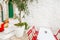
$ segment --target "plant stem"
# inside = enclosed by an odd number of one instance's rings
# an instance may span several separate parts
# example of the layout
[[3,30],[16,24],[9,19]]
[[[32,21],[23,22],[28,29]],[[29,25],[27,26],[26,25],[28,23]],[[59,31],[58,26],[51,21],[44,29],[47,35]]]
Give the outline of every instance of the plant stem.
[[19,17],[19,21],[21,24],[21,11],[20,9]]

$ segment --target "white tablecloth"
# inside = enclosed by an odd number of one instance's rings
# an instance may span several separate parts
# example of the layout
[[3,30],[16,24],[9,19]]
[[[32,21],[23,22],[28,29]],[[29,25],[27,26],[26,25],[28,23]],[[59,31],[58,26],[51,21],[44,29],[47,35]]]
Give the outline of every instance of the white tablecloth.
[[41,26],[39,32],[38,36],[38,40],[56,40],[53,35],[50,29],[42,27]]

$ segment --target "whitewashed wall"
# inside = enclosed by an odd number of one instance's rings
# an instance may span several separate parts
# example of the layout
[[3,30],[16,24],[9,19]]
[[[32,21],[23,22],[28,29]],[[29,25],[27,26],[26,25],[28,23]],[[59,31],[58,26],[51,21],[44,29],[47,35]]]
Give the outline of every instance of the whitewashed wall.
[[[30,15],[25,18],[24,21],[27,21],[30,25],[34,25],[39,28],[41,26],[45,27],[49,27],[53,29],[55,32],[59,27],[60,29],[60,1],[58,0],[38,0],[38,2],[37,4],[35,0],[32,4],[28,4],[29,9],[30,13]],[[17,9],[15,12],[18,13]]]
[[[28,22],[30,25],[34,25],[39,28],[39,27],[43,26],[46,27],[50,27],[51,29],[51,26],[54,31],[60,28],[60,0],[38,0],[38,3],[35,2],[35,1],[31,4],[28,5],[30,13],[31,14],[24,19],[23,20]],[[15,5],[14,12],[15,13],[18,15],[19,12],[18,11],[16,7]],[[4,6],[5,9],[7,6]],[[5,10],[5,12],[4,15],[6,12]],[[7,4],[6,3],[6,5],[7,5]]]
[[4,0],[2,4],[3,8],[3,14],[4,20],[8,19],[8,14],[9,16],[8,11],[8,2],[7,4]]
[[[0,24],[2,20],[1,19],[1,9],[0,12]],[[0,0],[0,3],[2,3],[2,0]]]
[[[43,26],[46,27],[50,27],[53,31],[58,31],[56,30],[60,28],[60,1],[58,0],[38,0],[38,4],[35,2],[31,4],[33,5],[29,4],[29,8],[31,15],[28,19],[28,23],[29,21],[32,26],[32,24],[35,25],[37,27]],[[30,19],[29,20],[29,18],[30,18]],[[56,32],[54,32],[54,33],[55,33]]]
[[3,21],[4,20],[8,18],[8,3],[4,2],[6,1],[0,0],[0,4],[2,5],[3,11],[3,19],[4,17]]

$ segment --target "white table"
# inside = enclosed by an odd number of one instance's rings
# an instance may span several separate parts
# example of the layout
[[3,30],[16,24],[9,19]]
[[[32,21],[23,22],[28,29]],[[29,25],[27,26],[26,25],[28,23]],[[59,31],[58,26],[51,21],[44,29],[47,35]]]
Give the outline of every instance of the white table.
[[50,29],[49,28],[41,27],[40,28],[38,36],[38,40],[56,40],[53,35]]

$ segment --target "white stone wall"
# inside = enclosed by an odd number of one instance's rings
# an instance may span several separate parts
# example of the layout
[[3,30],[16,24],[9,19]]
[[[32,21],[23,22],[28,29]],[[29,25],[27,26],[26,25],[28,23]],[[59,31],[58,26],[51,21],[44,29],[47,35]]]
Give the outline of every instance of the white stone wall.
[[0,14],[0,24],[1,22],[1,12]]
[[6,1],[0,0],[0,4],[2,5],[3,11],[3,16],[4,20],[8,18],[8,3],[4,2]]
[[4,19],[5,21],[8,17],[8,3],[4,3],[6,2],[4,0],[2,6],[3,4],[3,13]]
[[[60,28],[60,1],[58,0],[38,0],[38,3],[35,2],[35,1],[31,4],[28,5],[30,13],[30,15],[28,17],[27,15],[25,19],[23,19],[23,20],[28,22],[30,25],[34,25],[39,28],[40,26],[49,27],[56,31],[56,30]],[[5,10],[7,10],[7,4],[3,4],[3,1],[2,4],[4,8],[3,7],[4,13],[4,17],[6,20],[6,16],[5,15],[9,13]],[[17,8],[14,4],[15,8],[14,6],[14,14],[15,12],[18,16],[19,13]]]
[[[38,0],[38,3],[35,2],[35,1],[31,4],[28,5],[30,13],[30,15],[25,18],[24,21],[27,21],[30,25],[34,25],[40,27],[41,26],[48,27],[52,27],[52,29],[55,29],[53,30],[60,28],[60,5],[59,7],[60,1],[58,0]],[[15,12],[18,16],[18,12],[15,6]]]
[[[2,20],[1,19],[1,9],[0,12],[0,24]],[[2,2],[2,0],[0,0],[0,5]]]
[[53,33],[57,33],[56,32],[60,27],[60,1],[58,0],[38,0],[39,3],[38,4],[35,2],[31,4],[33,5],[29,4],[29,7],[28,5],[31,15],[28,19],[27,17],[27,21],[32,25],[35,25],[37,27],[42,27],[40,26],[49,27],[54,31],[56,31]]

